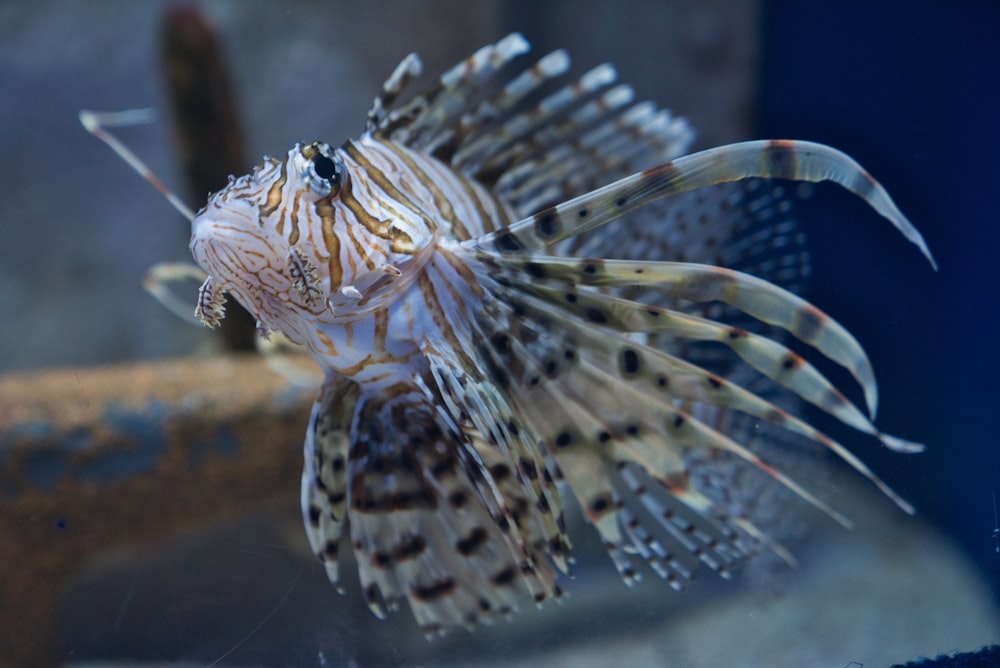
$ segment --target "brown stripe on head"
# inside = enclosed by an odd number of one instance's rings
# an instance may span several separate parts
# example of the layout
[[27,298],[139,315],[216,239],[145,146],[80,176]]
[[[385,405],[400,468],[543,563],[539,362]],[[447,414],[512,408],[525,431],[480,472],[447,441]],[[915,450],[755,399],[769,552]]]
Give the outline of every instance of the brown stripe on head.
[[[343,149],[360,167],[366,179],[382,190],[389,199],[404,207],[422,220],[429,233],[433,233],[437,227],[434,221],[427,217],[422,208],[416,204],[408,194],[403,192],[395,185],[394,180],[401,180],[397,174],[391,179],[365,156],[364,152],[353,140],[344,144]],[[389,239],[393,252],[411,254],[417,250],[411,237],[404,231],[388,221],[381,221],[364,211],[363,206],[353,195],[353,190],[349,191],[342,193],[343,201],[359,217],[359,221],[371,232],[380,238]],[[412,161],[388,141],[383,144],[403,160],[410,173],[408,174],[433,192],[435,188],[432,179],[416,166]]]
[[387,234],[391,241],[390,249],[394,252],[402,254],[414,254],[417,249],[416,245],[410,235],[396,225],[390,223],[387,230]]
[[314,208],[321,221],[321,227],[325,247],[329,253],[328,268],[330,283],[330,290],[335,291],[341,287],[343,280],[343,270],[340,255],[340,240],[334,229],[335,221],[335,211],[329,197],[315,202]]
[[262,228],[264,224],[264,219],[268,217],[274,213],[280,205],[282,200],[282,190],[287,181],[287,160],[280,162],[280,176],[271,186],[268,191],[266,202],[259,207],[259,211],[258,222]]
[[[297,244],[300,237],[300,233],[298,225],[298,210],[301,203],[301,197],[305,190],[300,189],[296,191],[290,208],[289,217],[289,221],[291,229],[289,236],[289,245],[293,246]],[[283,215],[278,222],[277,231],[280,234],[284,234],[285,217]]]

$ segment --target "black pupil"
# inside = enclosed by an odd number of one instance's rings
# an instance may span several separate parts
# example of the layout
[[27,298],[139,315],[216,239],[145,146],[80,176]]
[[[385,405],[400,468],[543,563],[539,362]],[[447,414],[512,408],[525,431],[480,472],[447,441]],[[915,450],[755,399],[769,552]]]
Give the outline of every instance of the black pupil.
[[314,168],[317,175],[323,179],[330,179],[336,175],[337,169],[335,162],[330,158],[324,155],[318,155],[314,160]]

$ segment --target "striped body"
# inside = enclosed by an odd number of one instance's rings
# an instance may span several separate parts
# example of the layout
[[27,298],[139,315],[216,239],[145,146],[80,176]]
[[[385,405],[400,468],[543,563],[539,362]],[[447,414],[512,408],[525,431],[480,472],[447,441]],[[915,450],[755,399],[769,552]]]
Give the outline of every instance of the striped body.
[[[786,140],[747,142],[685,155],[694,135],[686,123],[649,103],[633,104],[631,88],[615,84],[615,70],[605,64],[558,88],[554,84],[569,68],[565,52],[552,52],[518,74],[504,74],[528,44],[516,34],[475,53],[403,105],[395,102],[420,65],[412,54],[388,78],[368,115],[367,133],[336,150],[321,142],[294,146],[283,160],[270,159],[213,196],[192,222],[191,253],[207,275],[196,312],[211,327],[223,316],[224,293],[231,293],[261,324],[307,347],[326,375],[306,433],[301,503],[310,545],[334,583],[346,530],[370,608],[380,616],[404,599],[428,633],[508,614],[523,601],[558,597],[557,571],[567,571],[570,552],[562,505],[571,497],[597,531],[624,580],[636,582],[635,554],[677,589],[703,567],[724,575],[763,545],[790,562],[791,555],[768,533],[782,509],[770,501],[773,487],[789,491],[847,526],[850,522],[785,471],[807,443],[841,457],[909,513],[911,508],[845,447],[797,415],[806,402],[902,453],[923,447],[883,433],[872,424],[879,398],[870,362],[860,344],[836,320],[794,294],[808,272],[808,257],[787,197],[761,180],[833,181],[862,198],[932,259],[921,237],[877,182],[849,157],[827,146]],[[849,371],[863,391],[867,410],[860,409],[785,340],[789,336]]]

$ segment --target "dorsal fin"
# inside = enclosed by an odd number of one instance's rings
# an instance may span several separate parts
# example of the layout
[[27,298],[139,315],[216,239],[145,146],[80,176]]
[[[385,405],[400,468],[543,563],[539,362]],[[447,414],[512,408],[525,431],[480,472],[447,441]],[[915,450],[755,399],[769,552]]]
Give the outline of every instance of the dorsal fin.
[[519,71],[511,62],[530,48],[522,36],[516,33],[481,49],[439,77],[435,83],[400,105],[395,102],[411,78],[420,72],[419,58],[409,54],[385,83],[369,114],[369,129],[376,135],[432,155],[485,185],[511,205],[522,217],[590,190],[613,179],[670,160],[686,152],[695,135],[686,121],[648,102],[635,103],[632,87],[616,84],[616,70],[608,64],[596,66],[577,79],[560,84],[571,64],[565,51],[555,50]]

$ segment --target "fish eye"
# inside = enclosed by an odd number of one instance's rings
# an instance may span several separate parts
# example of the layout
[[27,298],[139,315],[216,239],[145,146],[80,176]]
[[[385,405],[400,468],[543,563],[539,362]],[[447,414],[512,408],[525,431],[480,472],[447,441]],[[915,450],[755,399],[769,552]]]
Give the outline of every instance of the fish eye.
[[315,143],[302,149],[302,154],[307,160],[303,169],[303,176],[310,189],[322,197],[326,197],[337,194],[342,186],[344,175],[343,162],[337,153],[326,144]]
[[317,175],[323,179],[330,179],[338,173],[338,167],[331,157],[323,155],[318,155],[313,161],[314,169]]

